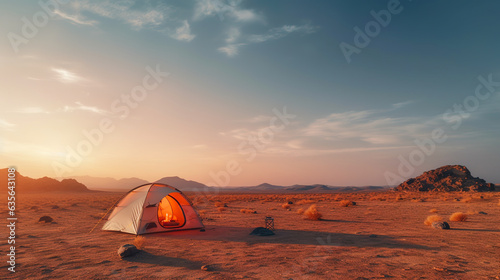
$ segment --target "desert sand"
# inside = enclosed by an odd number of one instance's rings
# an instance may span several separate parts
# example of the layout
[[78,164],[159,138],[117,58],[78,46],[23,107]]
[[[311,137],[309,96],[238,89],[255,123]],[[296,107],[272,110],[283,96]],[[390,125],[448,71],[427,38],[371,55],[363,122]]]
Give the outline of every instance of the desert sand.
[[[392,192],[351,194],[271,195],[225,195],[191,196],[203,219],[207,231],[192,230],[146,235],[141,253],[121,260],[116,251],[121,245],[134,242],[135,235],[100,230],[103,220],[91,234],[91,229],[123,193],[93,192],[88,193],[17,194],[18,222],[16,247],[17,256],[16,273],[9,273],[4,260],[0,269],[0,278],[5,279],[382,279],[500,279],[500,193],[400,194]],[[263,226],[266,215],[275,218],[275,236],[249,236],[253,228]],[[451,226],[451,230],[439,230],[423,224],[426,217],[435,214],[442,215]],[[296,211],[307,208],[314,203],[322,216],[322,220],[306,220]],[[469,216],[466,222],[451,222],[448,218],[452,213],[461,211]],[[339,202],[345,198],[356,202],[356,206],[342,207]],[[45,215],[52,216],[54,223],[38,223],[39,218]],[[5,241],[0,247],[4,257],[9,248]],[[281,206],[289,201],[293,202],[288,210]],[[240,209],[249,209],[258,213],[242,213]],[[7,214],[4,210],[1,219],[6,220]],[[208,264],[208,271],[200,269]],[[225,203],[228,207],[219,207]]]

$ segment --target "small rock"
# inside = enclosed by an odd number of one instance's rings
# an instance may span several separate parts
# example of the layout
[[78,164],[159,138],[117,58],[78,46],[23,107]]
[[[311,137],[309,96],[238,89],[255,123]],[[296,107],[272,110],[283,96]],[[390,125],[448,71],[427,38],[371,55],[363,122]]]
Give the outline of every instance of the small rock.
[[203,228],[199,230],[201,231],[199,232],[203,232],[207,231]]
[[49,223],[53,222],[53,218],[52,218],[49,216],[42,216],[39,220],[38,222],[42,222]]
[[372,234],[368,236],[371,238],[375,238],[379,237],[375,234]]
[[357,203],[353,201],[352,200],[351,205],[355,206],[356,204]]
[[487,214],[487,213],[482,211],[478,212],[478,214],[488,215]]
[[292,201],[288,201],[287,204],[291,204],[290,205],[294,203]]
[[203,265],[201,268],[201,270],[206,271],[212,271],[213,269],[213,267],[209,265]]
[[258,227],[254,229],[250,234],[250,235],[267,236],[274,235],[276,234],[272,231],[268,229],[262,227]]
[[29,208],[32,210],[36,210],[40,209],[36,206],[33,206]]
[[118,250],[118,255],[122,258],[132,256],[138,253],[139,251],[136,247],[136,246],[129,244],[124,244],[126,245],[122,245]]
[[54,205],[50,208],[53,209],[59,209],[60,207],[58,205]]
[[432,225],[433,228],[440,229],[450,229],[450,227],[448,223],[446,222],[433,222]]

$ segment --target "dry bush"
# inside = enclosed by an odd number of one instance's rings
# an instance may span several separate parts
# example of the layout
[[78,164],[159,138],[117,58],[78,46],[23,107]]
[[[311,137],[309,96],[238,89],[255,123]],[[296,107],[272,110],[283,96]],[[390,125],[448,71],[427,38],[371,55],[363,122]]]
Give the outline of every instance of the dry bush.
[[304,219],[311,220],[319,220],[322,218],[322,214],[318,211],[315,204],[312,204],[304,213]]
[[449,219],[451,221],[458,221],[463,222],[467,220],[468,216],[465,214],[461,212],[456,212],[452,214]]
[[251,214],[256,214],[257,212],[257,211],[249,209],[240,209],[241,214],[242,213]]
[[303,199],[299,201],[295,204],[297,205],[310,204],[315,202],[316,201],[305,199]]
[[215,203],[215,207],[227,207],[226,203],[218,201],[216,202]]
[[219,212],[227,211],[226,210],[226,208],[224,207],[219,207],[217,208]]
[[473,200],[472,199],[471,197],[465,197],[467,198],[463,198],[461,201],[465,203],[469,203]]
[[433,222],[439,222],[443,221],[443,218],[439,215],[432,215],[428,216],[424,222],[425,225],[432,225]]
[[341,207],[355,206],[354,205],[356,204],[352,201],[348,200],[341,200],[343,201],[339,201],[341,202],[339,203]]
[[430,213],[437,213],[438,211],[438,210],[434,208],[434,209],[429,210]]
[[305,210],[303,208],[299,208],[297,211],[297,214],[302,215],[303,214]]
[[290,209],[291,207],[291,205],[287,203],[285,203],[280,206],[284,209]]
[[139,249],[143,249],[144,247],[144,243],[145,245],[146,238],[140,235],[136,236],[133,242],[133,245],[137,247]]

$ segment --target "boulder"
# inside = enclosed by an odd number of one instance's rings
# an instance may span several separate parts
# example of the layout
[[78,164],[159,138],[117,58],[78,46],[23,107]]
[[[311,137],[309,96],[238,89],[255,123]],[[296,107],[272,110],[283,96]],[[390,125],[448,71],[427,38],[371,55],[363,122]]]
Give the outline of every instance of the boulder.
[[42,216],[39,220],[38,222],[42,222],[49,223],[53,222],[53,218],[52,218],[49,216]]
[[129,244],[124,244],[126,245],[122,245],[118,250],[118,255],[122,258],[132,256],[138,253],[139,251],[136,246]]
[[432,227],[438,229],[450,229],[450,227],[448,223],[443,221],[444,222],[434,222],[432,223]]

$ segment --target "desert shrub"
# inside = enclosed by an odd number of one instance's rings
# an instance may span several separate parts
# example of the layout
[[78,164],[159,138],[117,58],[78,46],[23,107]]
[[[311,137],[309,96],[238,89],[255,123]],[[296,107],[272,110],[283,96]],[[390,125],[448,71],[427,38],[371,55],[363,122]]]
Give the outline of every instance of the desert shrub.
[[434,208],[434,209],[429,210],[430,213],[437,213],[438,211],[438,210]]
[[285,203],[280,206],[284,209],[290,209],[291,207],[291,205],[287,203]]
[[456,212],[452,214],[449,219],[451,221],[458,221],[462,222],[467,220],[468,216],[465,214],[461,212]]
[[303,199],[299,201],[295,204],[297,205],[310,204],[315,202],[315,201],[307,199]]
[[249,209],[240,209],[241,214],[242,213],[251,214],[256,214],[257,212],[257,211]]
[[304,213],[304,219],[311,220],[319,220],[322,218],[322,214],[318,211],[315,204],[312,204]]
[[428,216],[424,222],[425,225],[432,225],[433,222],[438,222],[443,221],[443,218],[439,215],[432,215]]
[[297,214],[302,215],[303,214],[305,210],[303,208],[299,208],[297,211]]
[[473,200],[472,199],[471,197],[465,197],[467,198],[463,198],[461,201],[465,203],[469,203]]
[[217,208],[219,212],[227,211],[226,210],[226,208],[224,207],[219,207]]
[[339,201],[341,202],[339,203],[341,207],[345,207],[352,206],[356,205],[356,203],[352,201],[348,200],[341,200],[343,201]]
[[136,236],[133,242],[133,246],[134,245],[139,249],[143,249],[146,239],[146,238],[140,235]]
[[227,204],[223,202],[218,201],[216,202],[215,203],[215,207],[227,207]]

